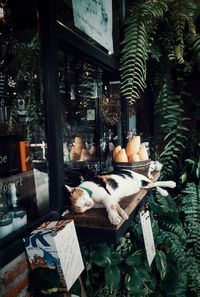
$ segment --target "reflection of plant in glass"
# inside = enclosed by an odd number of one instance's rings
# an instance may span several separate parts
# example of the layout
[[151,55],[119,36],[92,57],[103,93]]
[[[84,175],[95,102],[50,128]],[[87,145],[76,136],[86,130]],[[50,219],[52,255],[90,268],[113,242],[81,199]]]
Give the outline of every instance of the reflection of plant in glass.
[[[19,102],[24,102],[24,113],[26,117],[27,129],[27,139],[30,141],[38,137],[38,140],[44,139],[44,134],[43,129],[44,125],[43,106],[40,97],[40,82],[39,51],[39,41],[38,34],[36,34],[27,42],[23,42],[11,36],[9,37],[2,37],[1,44],[1,48],[2,56],[5,60],[5,70],[7,74],[12,76],[16,85],[11,87],[13,87],[11,94],[13,102],[12,102],[10,122],[11,125],[20,121],[19,106]],[[37,129],[37,133],[35,132]]]

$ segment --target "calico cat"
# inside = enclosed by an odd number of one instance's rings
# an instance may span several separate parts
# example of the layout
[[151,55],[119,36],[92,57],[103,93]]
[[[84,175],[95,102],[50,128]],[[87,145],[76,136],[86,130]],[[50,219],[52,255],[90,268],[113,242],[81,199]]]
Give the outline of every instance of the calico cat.
[[121,170],[119,171],[114,171],[110,173],[96,176],[90,180],[82,182],[78,187],[74,188],[65,185],[66,189],[70,192],[70,199],[72,206],[73,210],[78,213],[82,213],[89,209],[93,207],[105,207],[107,211],[109,220],[112,224],[116,225],[120,223],[122,219],[128,219],[128,216],[124,210],[120,207],[119,203],[122,198],[131,195],[135,194],[141,190],[142,188],[146,189],[155,188],[164,196],[168,195],[167,191],[161,188],[162,187],[174,188],[176,186],[175,182],[171,181],[162,181],[152,182],[150,179],[143,175],[129,170]]

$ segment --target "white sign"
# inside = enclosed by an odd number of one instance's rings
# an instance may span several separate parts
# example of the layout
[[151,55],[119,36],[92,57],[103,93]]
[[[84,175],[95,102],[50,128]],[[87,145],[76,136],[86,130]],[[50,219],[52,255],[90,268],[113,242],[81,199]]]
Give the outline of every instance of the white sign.
[[69,290],[83,270],[84,266],[81,254],[79,245],[74,224],[74,221],[71,221],[69,225],[68,223],[65,228],[62,232],[58,232],[55,239],[55,244],[58,251],[59,256],[63,272],[67,285],[68,290]]
[[51,269],[57,269],[61,277],[65,281],[68,291],[80,275],[84,268],[84,266],[82,258],[79,244],[73,220],[62,220],[60,221],[45,222],[23,239],[25,244],[26,250],[31,267],[33,270],[39,266]]
[[93,109],[88,109],[87,112],[87,120],[90,121],[90,120],[94,121],[95,119],[95,110]]
[[113,51],[112,26],[112,0],[73,0],[72,3],[73,7],[74,25],[86,34],[92,38],[108,50],[112,55]]
[[142,227],[143,235],[145,246],[147,257],[148,263],[150,267],[156,254],[155,246],[154,241],[152,229],[149,212],[148,210],[143,210],[141,211],[140,212],[140,218]]

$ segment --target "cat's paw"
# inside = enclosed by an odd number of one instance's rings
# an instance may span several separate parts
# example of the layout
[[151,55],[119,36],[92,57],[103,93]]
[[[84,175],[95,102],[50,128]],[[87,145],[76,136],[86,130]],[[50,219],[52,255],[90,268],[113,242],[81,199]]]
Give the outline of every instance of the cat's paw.
[[125,220],[127,220],[129,217],[127,213],[121,208],[120,207],[119,213],[121,217]]
[[127,220],[129,217],[125,212],[120,216],[125,220]]
[[173,181],[169,181],[168,180],[167,187],[171,188],[175,188],[176,187],[176,183]]
[[111,223],[111,224],[116,225],[118,225],[121,221],[122,219],[119,214],[115,213],[111,213],[113,214],[109,214],[109,216],[108,216]]

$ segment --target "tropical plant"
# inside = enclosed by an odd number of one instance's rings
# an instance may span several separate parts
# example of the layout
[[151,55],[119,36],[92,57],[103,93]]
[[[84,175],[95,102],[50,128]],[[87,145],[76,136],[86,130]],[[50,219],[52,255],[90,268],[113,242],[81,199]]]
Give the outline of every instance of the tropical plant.
[[[198,6],[195,1],[185,0],[174,1],[170,0],[155,1],[151,0],[139,1],[128,1],[127,17],[125,22],[124,37],[122,42],[121,59],[121,89],[122,93],[127,99],[133,103],[142,96],[140,95],[146,88],[147,61],[152,53],[152,57],[164,59],[163,54],[167,55],[169,59],[175,60],[177,63],[181,64],[185,62],[185,46],[184,39],[186,32],[192,41],[196,33],[195,28],[194,19],[198,10]],[[158,45],[157,38],[159,38],[159,46],[155,50],[155,45]],[[163,53],[155,53],[160,49]]]
[[88,296],[125,296],[164,296],[181,296],[179,297],[187,296],[186,292],[188,288],[187,277],[187,267],[188,263],[184,247],[185,247],[186,234],[181,222],[176,204],[170,196],[166,198],[152,194],[149,198],[149,204],[151,220],[156,250],[156,256],[150,268],[146,256],[141,225],[138,213],[133,223],[129,228],[128,232],[115,244],[110,245],[106,243],[88,243],[82,247],[82,253],[84,258],[86,270],[84,277],[84,281]]
[[200,187],[192,183],[188,183],[185,190],[182,191],[182,201],[181,208],[185,216],[184,223],[184,227],[186,231],[187,237],[186,243],[187,247],[186,253],[188,260],[188,269],[187,267],[188,275],[188,281],[191,292],[195,292],[196,296],[200,296],[200,256],[200,239],[199,235],[200,227],[199,217],[200,213]]

